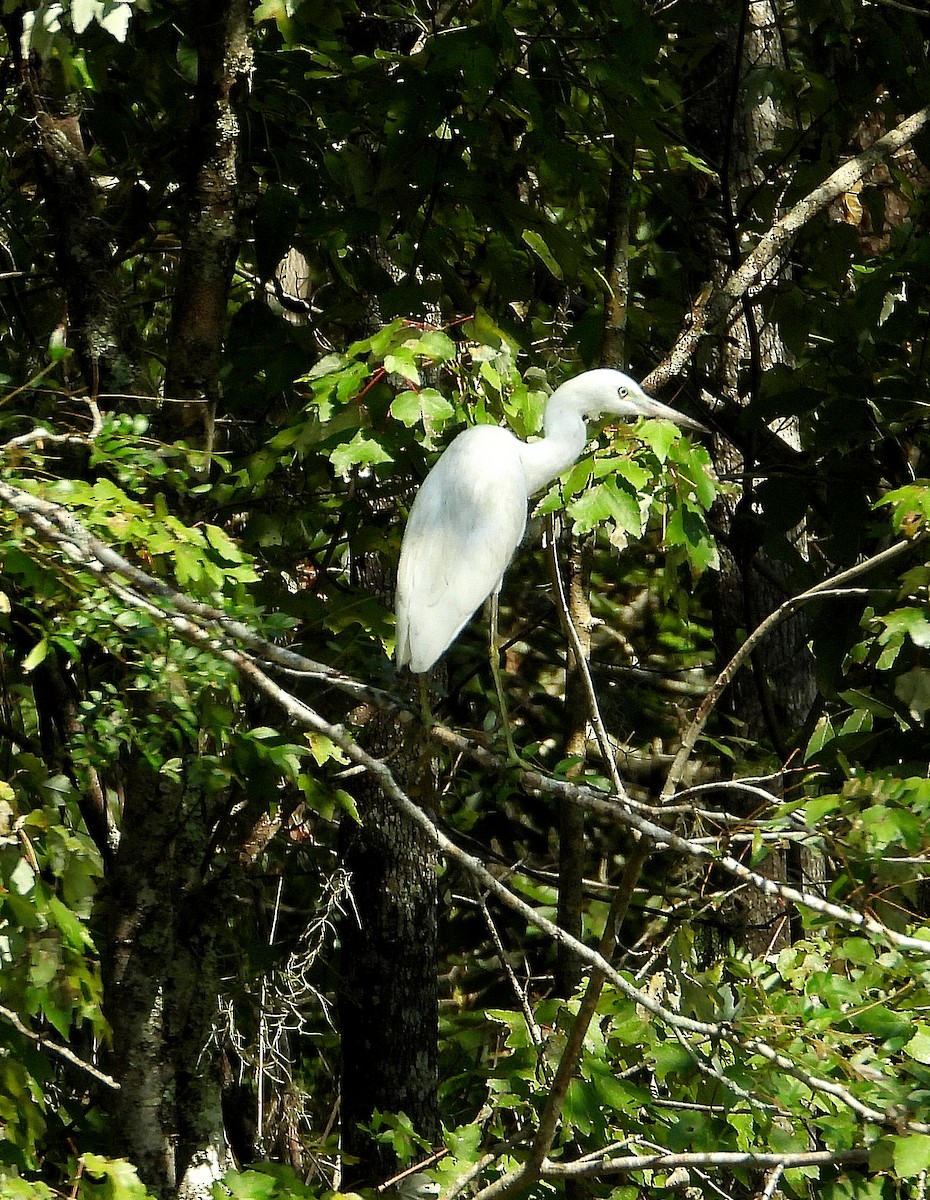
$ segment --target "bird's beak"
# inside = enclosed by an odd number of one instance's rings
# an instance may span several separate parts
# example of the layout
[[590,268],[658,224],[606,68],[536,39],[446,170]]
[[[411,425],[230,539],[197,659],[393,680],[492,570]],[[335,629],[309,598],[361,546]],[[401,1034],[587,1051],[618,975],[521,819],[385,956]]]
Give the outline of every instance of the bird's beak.
[[644,396],[640,406],[640,415],[649,419],[663,419],[671,421],[682,428],[704,433],[711,433],[709,429],[700,422],[670,407],[651,397]]

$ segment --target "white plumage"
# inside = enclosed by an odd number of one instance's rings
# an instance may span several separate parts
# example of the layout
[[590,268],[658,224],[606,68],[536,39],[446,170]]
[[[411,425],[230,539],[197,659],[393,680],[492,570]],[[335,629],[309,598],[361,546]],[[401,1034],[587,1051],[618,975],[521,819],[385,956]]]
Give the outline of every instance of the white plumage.
[[661,417],[697,430],[705,427],[646,395],[633,379],[614,369],[596,369],[579,375],[559,387],[549,399],[544,416],[544,437],[526,444],[505,428],[486,425],[471,427],[454,438],[430,472],[413,502],[403,538],[396,585],[396,663],[417,672],[426,672],[454,640],[478,607],[491,595],[500,591],[504,574],[524,534],[529,499],[577,460],[587,440],[586,418],[598,415]]

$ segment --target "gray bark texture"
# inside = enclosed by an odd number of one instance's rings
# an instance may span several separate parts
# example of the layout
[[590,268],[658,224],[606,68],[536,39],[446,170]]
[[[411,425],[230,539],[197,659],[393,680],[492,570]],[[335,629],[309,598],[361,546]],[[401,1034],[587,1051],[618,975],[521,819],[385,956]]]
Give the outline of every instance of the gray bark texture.
[[[341,933],[341,982],[339,1005],[342,1065],[341,1099],[342,1149],[359,1162],[346,1168],[346,1184],[354,1187],[382,1182],[397,1169],[392,1149],[374,1141],[365,1130],[375,1111],[406,1114],[421,1137],[434,1143],[439,1135],[437,1086],[438,1002],[437,927],[437,858],[433,845],[379,790],[370,776],[364,776],[355,792],[361,818],[360,825],[343,824],[342,864],[350,872],[351,906],[347,906]],[[377,713],[366,728],[366,747],[374,753],[391,745],[393,771],[410,786],[410,781],[422,767],[411,748],[399,746],[398,730],[390,717]],[[402,770],[401,755],[409,767]]]
[[108,886],[109,935],[105,943],[104,1008],[113,1032],[112,1070],[122,1087],[113,1099],[114,1128],[121,1132],[123,1153],[135,1164],[143,1181],[158,1197],[208,1195],[210,1186],[231,1163],[226,1145],[220,1108],[220,1070],[215,1038],[216,998],[220,990],[214,932],[223,925],[219,908],[200,873],[211,830],[204,818],[202,798],[136,762],[125,790],[122,836]]
[[[738,197],[759,181],[755,165],[761,153],[771,148],[782,116],[770,98],[749,106],[742,92],[746,73],[763,65],[781,65],[780,11],[777,1],[720,0],[709,7],[719,27],[718,49],[701,67],[688,117],[691,139],[719,176],[720,187],[703,198],[708,217],[696,223],[711,257],[702,268],[718,287],[741,262]],[[793,593],[792,571],[785,555],[771,556],[756,521],[755,487],[770,466],[771,434],[792,445],[793,429],[768,430],[758,443],[751,436],[738,446],[723,437],[714,446],[718,474],[743,480],[739,493],[722,497],[714,511],[721,562],[712,611],[719,662],[728,662],[746,635]],[[782,623],[753,653],[750,668],[735,677],[724,711],[732,718],[735,735],[772,747],[782,761],[789,756],[792,736],[802,725],[816,699],[814,664],[808,647],[807,620],[803,612]],[[763,372],[787,359],[777,328],[767,325],[760,306],[745,294],[723,338],[704,341],[698,350],[697,367],[705,394],[746,403],[757,393]],[[717,912],[717,930],[711,938],[730,938],[759,955],[791,939],[780,901],[752,892],[738,892]],[[773,854],[759,868],[765,875],[784,880],[788,867],[783,854]],[[794,560],[802,562],[804,529],[795,530]],[[782,266],[774,261],[770,273]]]

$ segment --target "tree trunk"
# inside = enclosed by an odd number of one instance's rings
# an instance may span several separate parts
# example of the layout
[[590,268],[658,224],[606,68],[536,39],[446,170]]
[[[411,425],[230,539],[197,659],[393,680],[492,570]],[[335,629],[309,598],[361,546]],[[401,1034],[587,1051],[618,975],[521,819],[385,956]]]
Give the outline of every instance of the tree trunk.
[[[338,1004],[341,1045],[341,1112],[342,1150],[357,1162],[344,1165],[344,1188],[381,1183],[397,1170],[398,1162],[390,1146],[375,1141],[366,1130],[375,1112],[405,1113],[422,1139],[435,1144],[440,1134],[437,1089],[438,1022],[437,904],[437,851],[422,830],[402,816],[368,774],[359,777],[355,792],[361,823],[344,818],[340,833],[342,863],[350,875],[351,904],[345,908],[341,929],[341,975]],[[377,757],[388,758],[400,785],[429,808],[435,795],[434,758],[417,740],[405,739],[401,726],[390,715],[372,711],[363,732],[366,749]],[[355,583],[391,603],[394,589],[393,571],[381,554],[366,554],[356,560]],[[389,521],[393,514],[377,496],[370,496],[369,507],[373,520]]]
[[[341,1115],[343,1152],[359,1161],[345,1168],[344,1186],[381,1183],[398,1168],[392,1148],[374,1141],[365,1130],[375,1112],[406,1113],[420,1137],[435,1143],[439,1134],[437,1086],[438,1005],[437,928],[437,862],[435,850],[419,828],[403,817],[366,775],[356,791],[361,825],[343,822],[342,861],[350,875],[352,903],[343,920],[339,1015],[342,1061]],[[367,749],[397,747],[399,734],[392,719],[378,713],[367,726]],[[397,754],[391,758],[395,773],[409,778],[417,767],[401,770]]]
[[2,18],[20,85],[19,100],[27,121],[39,194],[44,201],[54,244],[56,277],[64,293],[66,306],[59,319],[77,359],[89,396],[96,398],[99,393],[131,389],[139,371],[135,332],[127,316],[119,267],[111,249],[112,233],[104,218],[101,194],[88,157],[73,97],[50,85],[46,66],[38,56],[22,57],[23,14],[20,10]]
[[[718,174],[721,188],[696,202],[711,210],[696,224],[703,241],[695,250],[705,277],[721,277],[740,262],[738,198],[759,181],[756,164],[760,154],[771,148],[782,115],[769,98],[750,105],[744,97],[743,82],[750,69],[781,65],[780,14],[776,0],[721,0],[708,6],[720,30],[717,52],[703,63],[693,84],[688,126],[693,143]],[[721,562],[712,609],[715,639],[721,663],[727,662],[749,632],[792,593],[790,557],[800,564],[803,529],[787,552],[772,556],[756,518],[756,487],[769,471],[764,440],[750,436],[738,447],[726,439],[716,441],[715,456],[718,474],[743,480],[739,494],[722,496],[715,511]],[[806,617],[802,612],[781,624],[753,655],[750,670],[738,673],[725,701],[741,738],[770,747],[783,762],[788,756],[795,732],[802,726],[817,695],[813,661],[808,646]],[[746,404],[758,391],[764,371],[788,359],[777,328],[765,322],[760,307],[747,299],[740,315],[720,341],[706,344],[697,367],[708,398],[721,394]],[[753,953],[762,953],[790,938],[780,903],[755,893],[739,892],[718,915],[725,930]],[[784,880],[788,868],[783,853],[772,853],[758,869]],[[774,433],[789,440],[796,434],[782,423]]]
[[113,1101],[114,1129],[120,1132],[123,1153],[135,1164],[144,1183],[159,1197],[209,1196],[212,1185],[231,1164],[221,1117],[219,1058],[213,1039],[220,982],[216,965],[215,931],[222,927],[221,906],[210,901],[200,871],[210,836],[210,823],[203,821],[203,797],[155,773],[138,760],[126,782],[122,836],[107,891],[109,926],[104,952],[105,1013],[113,1031],[113,1072],[122,1086]]
[[166,424],[198,440],[205,455],[203,473],[207,473],[212,445],[230,285],[241,238],[240,224],[244,205],[240,166],[240,124],[238,106],[248,86],[252,60],[245,0],[206,0],[188,7],[193,17],[190,36],[198,54],[198,75],[191,117],[191,170],[187,183],[189,199],[181,237],[182,248],[169,334],[165,394],[173,404]]

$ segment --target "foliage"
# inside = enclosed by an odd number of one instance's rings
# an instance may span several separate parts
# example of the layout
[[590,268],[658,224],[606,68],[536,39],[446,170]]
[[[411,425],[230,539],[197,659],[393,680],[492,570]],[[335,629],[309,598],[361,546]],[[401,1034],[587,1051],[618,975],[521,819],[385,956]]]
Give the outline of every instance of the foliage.
[[[808,1],[778,15],[785,57],[756,64],[727,95],[743,116],[779,113],[748,184],[723,200],[735,148],[709,145],[696,105],[739,21],[694,5],[476,3],[440,15],[420,3],[370,11],[284,0],[246,6],[254,68],[241,92],[241,245],[227,294],[220,419],[209,451],[179,422],[165,393],[191,196],[188,159],[208,54],[197,4],[89,0],[25,5],[3,9],[9,102],[3,112],[0,479],[19,499],[0,510],[0,1195],[139,1200],[146,1188],[122,1153],[100,1073],[120,1058],[105,1002],[118,961],[119,840],[147,835],[132,800],[145,779],[158,858],[151,910],[181,912],[215,974],[209,1054],[224,1059],[227,1107],[240,1110],[239,1165],[213,1186],[216,1197],[340,1196],[334,1137],[333,926],[352,901],[339,872],[339,819],[359,820],[346,728],[363,740],[370,711],[345,679],[398,693],[390,605],[364,572],[372,556],[393,564],[412,490],[449,438],[469,423],[505,423],[521,437],[538,436],[550,386],[601,358],[612,305],[610,247],[624,243],[627,358],[640,376],[675,340],[706,285],[736,261],[710,262],[719,234],[737,256],[844,158],[927,100],[929,25],[913,6]],[[587,1189],[628,1199],[657,1187],[841,1199],[921,1195],[930,1161],[927,915],[928,495],[923,394],[929,298],[925,146],[921,140],[805,227],[771,285],[749,300],[763,342],[774,330],[787,353],[777,366],[745,353],[729,394],[708,398],[703,362],[682,374],[680,403],[716,424],[710,450],[661,422],[593,433],[588,452],[539,501],[502,599],[509,700],[521,756],[557,782],[538,785],[455,752],[438,761],[441,827],[502,864],[514,906],[491,907],[459,859],[443,868],[442,1156],[434,1160],[405,1112],[375,1114],[371,1136],[444,1187],[475,1171],[474,1190],[525,1166],[581,1001],[549,995],[554,943],[539,926],[556,911],[554,795],[568,780],[608,791],[605,763],[565,752],[564,637],[543,585],[538,519],[556,517],[591,550],[593,683],[629,795],[624,813],[664,828],[625,922],[617,970],[600,992],[536,1193],[566,1189],[565,1164],[590,1162]],[[807,605],[819,693],[812,710],[785,732],[790,760],[746,732],[744,713],[713,711],[688,783],[731,783],[730,791],[683,791],[663,812],[660,779],[716,669],[710,631],[724,619],[713,582],[724,559],[766,562],[787,598],[885,548],[893,535],[905,550]],[[84,372],[74,289],[60,270],[62,239],[86,222],[105,233],[107,286],[118,290],[136,373],[131,384],[99,395]],[[480,622],[453,646],[437,713],[452,729],[498,744]],[[585,942],[596,944],[635,837],[616,809],[593,808],[586,835]],[[54,199],[38,134],[50,124],[67,146],[75,129],[96,208],[88,214]],[[775,895],[756,953],[730,910],[734,892]],[[288,296],[279,266],[291,250],[301,255],[306,294]],[[18,35],[44,86],[31,98],[12,44]],[[266,668],[294,704],[279,703],[255,679]],[[714,1162],[724,1154],[783,1157]]]

